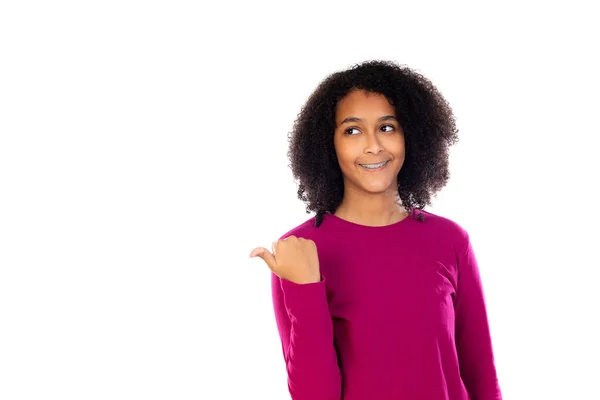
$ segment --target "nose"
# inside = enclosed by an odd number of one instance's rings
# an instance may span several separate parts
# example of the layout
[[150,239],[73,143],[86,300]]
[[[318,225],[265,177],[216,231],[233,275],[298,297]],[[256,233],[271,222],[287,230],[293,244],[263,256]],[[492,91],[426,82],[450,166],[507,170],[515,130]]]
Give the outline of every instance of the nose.
[[383,151],[383,146],[381,145],[379,137],[377,133],[375,132],[376,133],[372,133],[365,135],[366,139],[366,142],[365,153],[368,153],[377,154]]

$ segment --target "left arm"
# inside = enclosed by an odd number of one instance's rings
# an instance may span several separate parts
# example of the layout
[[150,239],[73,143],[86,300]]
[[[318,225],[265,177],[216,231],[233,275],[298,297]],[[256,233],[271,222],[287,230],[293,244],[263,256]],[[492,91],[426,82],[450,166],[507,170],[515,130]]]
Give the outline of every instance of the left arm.
[[466,244],[458,252],[458,280],[455,301],[455,338],[461,376],[468,392],[471,400],[503,400],[498,382],[494,360],[492,344],[481,278],[476,258],[470,240],[466,234]]

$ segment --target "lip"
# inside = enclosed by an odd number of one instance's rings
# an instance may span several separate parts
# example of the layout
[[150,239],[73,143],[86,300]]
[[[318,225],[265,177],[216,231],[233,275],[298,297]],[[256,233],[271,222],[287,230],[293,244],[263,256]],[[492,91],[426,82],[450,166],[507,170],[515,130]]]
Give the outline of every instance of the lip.
[[384,160],[377,161],[365,163],[359,163],[359,165],[374,164],[378,164],[384,162],[391,161],[388,159]]
[[[372,169],[374,168],[366,168],[359,164],[360,167],[364,170],[368,172],[376,172],[381,170],[385,168],[389,165],[390,160],[385,160],[386,162],[384,165],[378,168]],[[367,163],[370,164],[378,164],[376,163]],[[382,161],[380,162],[385,162],[383,161]]]

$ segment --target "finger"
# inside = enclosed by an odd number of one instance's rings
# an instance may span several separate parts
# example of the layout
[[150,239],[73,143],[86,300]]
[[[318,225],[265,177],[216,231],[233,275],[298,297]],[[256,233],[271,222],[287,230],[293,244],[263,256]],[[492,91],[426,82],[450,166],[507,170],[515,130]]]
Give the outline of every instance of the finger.
[[255,249],[251,252],[250,257],[257,257],[255,256],[262,258],[270,269],[273,270],[274,266],[276,265],[274,256],[265,248],[261,247]]
[[252,258],[256,256],[261,250],[261,248],[255,248],[251,251],[250,256],[250,258]]

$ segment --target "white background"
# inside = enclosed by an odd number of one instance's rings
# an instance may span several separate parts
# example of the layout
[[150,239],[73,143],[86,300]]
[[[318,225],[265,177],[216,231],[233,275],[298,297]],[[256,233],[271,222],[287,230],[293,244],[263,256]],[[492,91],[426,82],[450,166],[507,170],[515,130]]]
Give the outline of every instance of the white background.
[[53,2],[5,1],[0,8],[0,399],[289,399],[284,365],[271,304],[269,271],[261,260],[248,258],[251,248],[265,245],[312,216],[305,213],[286,159],[287,135],[300,108],[317,84],[330,73],[368,59],[390,59],[414,68],[432,80],[454,108],[461,139],[451,153],[451,181],[428,210],[454,220],[470,232],[482,274],[500,383],[505,399],[600,399],[598,268],[598,103],[597,18],[585,2],[430,3],[424,2],[234,2],[200,6],[198,2],[155,1]]

